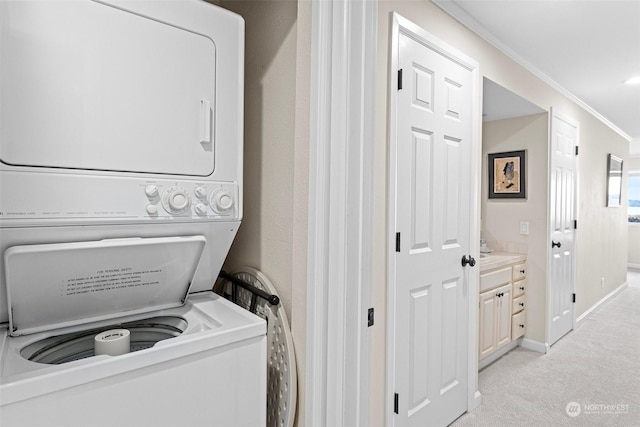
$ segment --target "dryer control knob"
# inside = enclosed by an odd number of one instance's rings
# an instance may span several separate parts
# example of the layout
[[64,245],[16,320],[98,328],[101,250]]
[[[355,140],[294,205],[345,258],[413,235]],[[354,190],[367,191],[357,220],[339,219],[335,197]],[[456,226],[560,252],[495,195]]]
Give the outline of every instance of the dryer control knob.
[[181,213],[186,212],[191,204],[189,193],[184,189],[177,186],[173,186],[165,190],[162,197],[162,204],[166,211],[173,214],[177,214]]
[[155,197],[159,194],[159,190],[157,185],[147,185],[145,188],[145,194],[149,197]]
[[233,198],[226,190],[219,189],[214,192],[211,197],[212,206],[214,211],[218,213],[225,213],[230,210],[233,206],[234,202]]
[[198,215],[206,215],[207,213],[207,209],[206,205],[202,203],[198,203],[195,207],[195,210]]
[[198,186],[200,187],[196,187],[194,192],[195,192],[196,197],[201,198],[205,198],[207,195],[206,189],[204,187]]
[[169,194],[168,199],[169,205],[173,210],[178,211],[183,211],[188,207],[190,202],[188,194],[183,190],[176,190]]

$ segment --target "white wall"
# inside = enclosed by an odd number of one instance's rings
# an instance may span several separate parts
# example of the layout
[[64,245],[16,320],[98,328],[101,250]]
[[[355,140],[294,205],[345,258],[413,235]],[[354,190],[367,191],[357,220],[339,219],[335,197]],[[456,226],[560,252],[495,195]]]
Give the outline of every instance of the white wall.
[[[488,122],[483,122],[482,145],[482,181],[481,214],[482,224],[481,235],[495,251],[527,254],[527,276],[526,309],[527,323],[526,337],[540,343],[545,343],[545,328],[547,252],[547,221],[548,149],[548,113],[529,116]],[[526,199],[488,199],[488,189],[487,154],[517,150],[526,150]],[[529,221],[529,235],[521,235],[519,226],[521,221]]]

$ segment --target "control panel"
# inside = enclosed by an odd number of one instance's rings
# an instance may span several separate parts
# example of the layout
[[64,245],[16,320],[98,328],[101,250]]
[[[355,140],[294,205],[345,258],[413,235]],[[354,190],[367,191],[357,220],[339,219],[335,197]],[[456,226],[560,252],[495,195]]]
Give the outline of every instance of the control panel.
[[[119,222],[161,221],[165,220],[195,221],[240,220],[242,215],[240,188],[238,183],[232,182],[150,179],[118,177],[85,176],[82,180],[75,179],[71,174],[48,175],[47,186],[42,185],[43,181],[33,174],[6,173],[3,177],[3,190],[0,196],[0,221],[3,226],[26,225],[50,219],[52,223],[73,223],[104,220],[115,220]],[[20,179],[20,185],[10,185],[13,179]]]
[[234,183],[217,183],[213,184],[193,183],[191,187],[183,185],[172,185],[162,188],[157,184],[152,183],[145,186],[144,192],[149,202],[146,206],[146,212],[150,215],[159,215],[159,205],[166,214],[173,216],[188,216],[207,217],[211,216],[222,217],[233,217],[235,201],[237,197]]

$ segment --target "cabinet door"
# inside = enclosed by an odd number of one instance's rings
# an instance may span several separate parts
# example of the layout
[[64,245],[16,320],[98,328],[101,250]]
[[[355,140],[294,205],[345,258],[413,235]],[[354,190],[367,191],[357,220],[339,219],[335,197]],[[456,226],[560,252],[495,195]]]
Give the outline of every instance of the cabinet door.
[[497,337],[496,350],[507,344],[511,341],[512,290],[511,284],[495,289],[494,293],[501,296],[497,297],[497,313],[496,331]]
[[491,353],[496,350],[496,324],[497,302],[496,291],[491,291],[480,294],[479,323],[479,360],[487,356]]

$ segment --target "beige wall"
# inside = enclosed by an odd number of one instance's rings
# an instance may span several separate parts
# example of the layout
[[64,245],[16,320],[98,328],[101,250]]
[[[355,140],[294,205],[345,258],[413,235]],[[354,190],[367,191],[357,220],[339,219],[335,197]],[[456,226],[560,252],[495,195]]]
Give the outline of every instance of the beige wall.
[[241,15],[245,20],[245,90],[244,143],[244,215],[242,224],[223,268],[231,271],[242,266],[250,266],[261,270],[276,286],[288,316],[291,317],[294,201],[295,119],[296,37],[297,3],[290,1],[244,1],[222,0],[220,5]]
[[[577,247],[577,315],[581,314],[617,286],[626,281],[626,265],[628,238],[628,227],[621,213],[624,209],[605,209],[604,204],[606,153],[611,152],[626,159],[628,151],[628,142],[580,107],[550,87],[454,20],[429,1],[389,1],[379,0],[379,25],[376,103],[376,132],[374,198],[374,225],[377,232],[374,238],[374,281],[372,294],[377,316],[376,325],[385,326],[386,290],[386,239],[386,167],[389,13],[395,10],[450,45],[477,60],[483,75],[529,101],[548,111],[552,105],[556,111],[581,122],[581,149],[579,159],[579,223]],[[381,326],[372,332],[372,398],[370,418],[375,425],[383,425],[385,417],[384,375],[379,374],[385,371],[385,329]],[[600,277],[605,277],[605,288],[600,288]]]
[[267,275],[276,287],[291,324],[297,361],[298,381],[298,420],[304,417],[304,387],[306,319],[306,281],[307,247],[309,107],[311,3],[286,0],[221,0],[219,5],[241,15],[245,20],[245,67],[244,216],[242,224],[224,266],[228,272],[245,265],[257,268]]
[[[628,153],[628,143],[594,120],[586,120],[587,116],[579,119],[580,123],[579,185],[579,194],[577,242],[576,254],[577,258],[577,275],[576,282],[577,298],[575,314],[579,316],[620,285],[626,282],[628,235],[628,229],[626,209],[627,201],[623,198],[623,207],[606,207],[606,188],[607,154],[612,153],[626,160]],[[600,285],[604,277],[604,286]]]
[[[635,268],[640,268],[640,224],[630,224],[628,226],[629,239],[628,246],[628,262],[629,266],[633,266]],[[626,177],[628,176],[628,172],[632,170],[636,171],[640,171],[640,157],[632,157],[622,166]],[[623,197],[627,196],[624,189],[623,188]]]
[[[548,113],[483,123],[482,142],[482,155],[481,237],[487,241],[488,246],[497,251],[527,254],[527,280],[526,309],[527,323],[526,337],[540,343],[545,343],[546,278],[547,270],[546,263],[547,222],[548,148]],[[487,154],[526,149],[526,177],[527,199],[488,199]],[[521,235],[519,227],[521,221],[529,221],[529,235]]]

